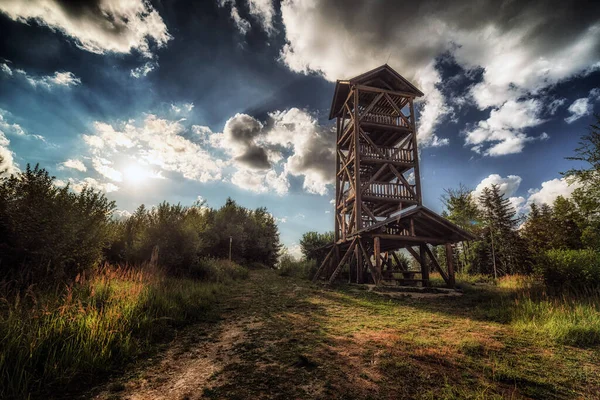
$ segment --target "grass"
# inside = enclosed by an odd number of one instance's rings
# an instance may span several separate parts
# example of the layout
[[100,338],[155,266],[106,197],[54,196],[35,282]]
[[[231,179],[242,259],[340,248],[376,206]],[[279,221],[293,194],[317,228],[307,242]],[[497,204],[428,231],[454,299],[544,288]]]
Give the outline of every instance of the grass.
[[173,338],[174,328],[210,317],[213,304],[224,291],[228,275],[243,276],[244,272],[239,267],[212,260],[211,268],[219,268],[219,282],[213,282],[167,277],[158,270],[147,265],[141,268],[105,267],[89,279],[79,278],[69,286],[51,291],[31,287],[26,293],[3,297],[0,314],[0,398],[27,398],[31,396],[41,396],[41,391],[54,394],[66,388],[80,387],[152,350],[153,344]]
[[[271,271],[253,271],[249,280],[241,284],[240,297],[251,301],[242,301],[235,305],[238,315],[251,315],[259,321],[246,329],[246,339],[237,350],[238,361],[227,366],[207,392],[213,398],[298,398],[369,399],[420,398],[426,399],[594,398],[600,390],[600,348],[595,344],[573,346],[539,328],[526,324],[527,318],[537,320],[547,309],[533,309],[529,315],[521,308],[530,280],[521,278],[499,279],[496,285],[466,287],[462,297],[415,299],[407,298],[391,299],[346,285],[325,289],[295,277],[282,277]],[[575,327],[579,322],[571,320],[565,323]],[[551,311],[569,314],[569,309]],[[532,303],[540,300],[530,296]],[[555,320],[566,314],[556,314]]]

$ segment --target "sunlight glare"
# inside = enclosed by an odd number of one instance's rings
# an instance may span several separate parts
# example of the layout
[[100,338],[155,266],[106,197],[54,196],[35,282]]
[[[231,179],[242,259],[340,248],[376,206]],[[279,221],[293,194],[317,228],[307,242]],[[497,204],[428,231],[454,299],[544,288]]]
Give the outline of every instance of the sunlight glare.
[[150,174],[141,166],[138,164],[131,164],[125,168],[123,172],[125,178],[127,182],[134,184],[140,184],[147,180]]

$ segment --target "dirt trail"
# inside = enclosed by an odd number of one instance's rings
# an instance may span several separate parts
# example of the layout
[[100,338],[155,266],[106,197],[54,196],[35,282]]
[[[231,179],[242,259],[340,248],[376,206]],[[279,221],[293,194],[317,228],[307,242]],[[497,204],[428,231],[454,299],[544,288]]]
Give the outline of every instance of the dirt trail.
[[93,398],[100,400],[117,398],[134,400],[165,399],[194,399],[201,398],[213,387],[223,383],[220,375],[226,366],[240,361],[235,347],[245,341],[247,332],[260,326],[260,321],[254,316],[244,316],[240,312],[240,307],[247,298],[238,296],[228,299],[224,307],[225,311],[221,316],[221,321],[217,323],[202,323],[183,330],[164,353],[160,355],[160,361],[151,367],[135,371],[134,377],[110,384],[99,394]]
[[248,280],[232,285],[230,294],[224,296],[219,305],[220,319],[216,322],[195,325],[181,331],[164,352],[104,387],[94,398],[98,400],[195,399],[390,399],[407,398],[593,398],[600,388],[600,352],[564,347],[552,348],[491,319],[477,309],[486,300],[474,291],[463,296],[407,297],[392,299],[349,287],[331,290],[313,285],[304,280],[280,277],[274,271],[252,271]]

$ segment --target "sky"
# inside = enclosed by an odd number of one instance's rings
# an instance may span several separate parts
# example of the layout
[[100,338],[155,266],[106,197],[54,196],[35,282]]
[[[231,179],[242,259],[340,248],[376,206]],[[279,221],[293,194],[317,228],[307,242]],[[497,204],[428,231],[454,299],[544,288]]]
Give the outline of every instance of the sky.
[[78,191],[86,185],[102,191],[118,205],[117,217],[126,216],[142,204],[153,206],[165,200],[190,206],[199,199],[218,209],[229,196],[247,208],[265,207],[276,217],[283,242],[294,254],[302,233],[311,230],[323,232],[333,229],[334,125],[328,115],[336,79],[347,79],[387,63],[426,94],[417,104],[417,123],[424,205],[441,213],[444,189],[464,184],[476,194],[495,183],[522,214],[533,203],[551,203],[558,195],[569,196],[574,189],[560,173],[578,165],[569,159],[600,108],[600,3],[580,1],[433,1],[283,0],[150,1],[138,0],[0,0],[0,155],[5,173],[13,173],[38,163],[56,177],[58,183]]

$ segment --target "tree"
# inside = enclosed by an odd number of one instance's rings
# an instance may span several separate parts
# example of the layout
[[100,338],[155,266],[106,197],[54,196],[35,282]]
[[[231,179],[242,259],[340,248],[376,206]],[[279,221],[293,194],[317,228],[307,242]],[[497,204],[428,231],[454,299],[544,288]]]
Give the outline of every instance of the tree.
[[334,234],[332,231],[324,233],[320,233],[312,231],[304,233],[300,241],[301,251],[306,260],[314,259],[320,265],[327,255],[328,249],[326,247],[334,242]]
[[570,160],[579,161],[583,165],[577,168],[573,168],[564,173],[571,183],[577,182],[582,186],[574,190],[573,195],[573,199],[584,219],[584,224],[579,226],[582,232],[581,238],[583,246],[600,249],[600,115],[595,114],[596,122],[590,125],[589,134],[583,135],[579,143],[579,147],[575,151],[575,156],[566,158]]
[[519,272],[524,272],[526,254],[524,243],[516,233],[516,229],[520,222],[516,215],[516,211],[507,198],[501,193],[497,185],[493,185],[489,188],[485,187],[479,199],[482,210],[482,219],[484,226],[483,237],[490,254],[488,259],[491,263],[491,270],[496,278],[500,274],[507,274]]
[[[480,212],[473,198],[471,190],[467,189],[464,185],[460,184],[457,189],[444,189],[445,193],[441,199],[445,207],[445,211],[441,214],[446,218],[460,227],[472,233],[477,233],[480,216]],[[459,270],[464,272],[469,269],[473,258],[471,252],[469,241],[462,241],[457,247],[457,255],[459,262]]]

